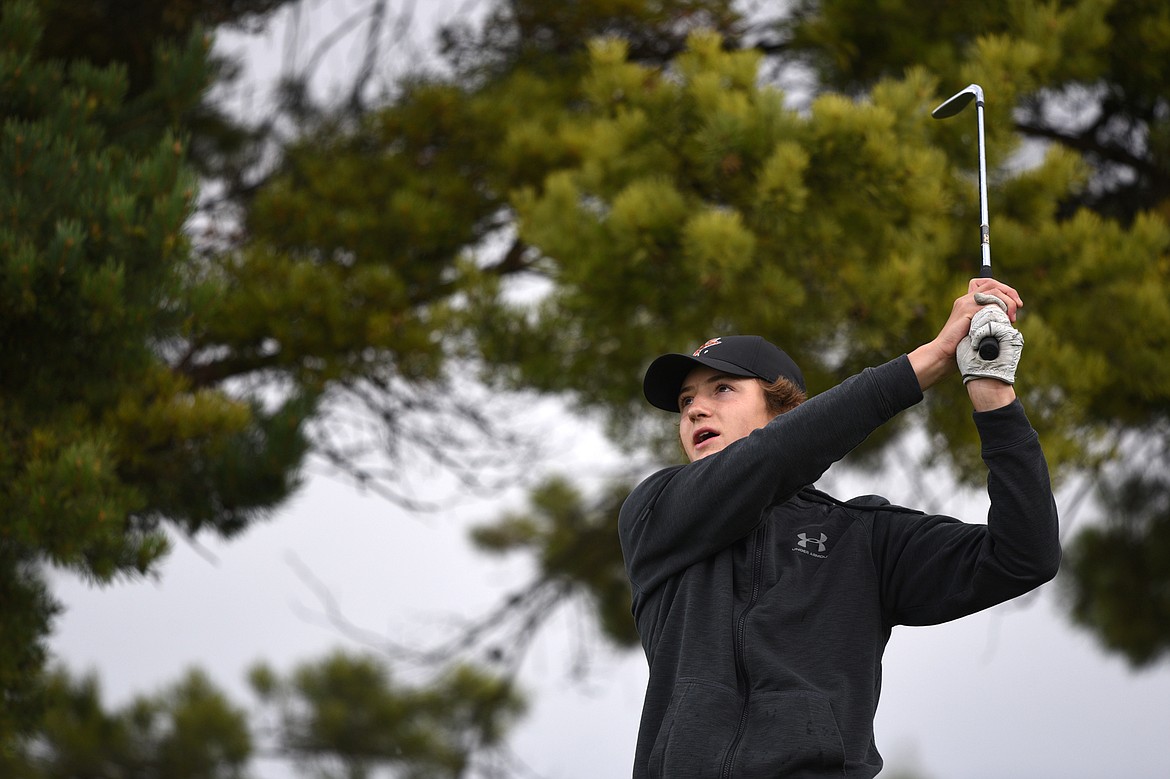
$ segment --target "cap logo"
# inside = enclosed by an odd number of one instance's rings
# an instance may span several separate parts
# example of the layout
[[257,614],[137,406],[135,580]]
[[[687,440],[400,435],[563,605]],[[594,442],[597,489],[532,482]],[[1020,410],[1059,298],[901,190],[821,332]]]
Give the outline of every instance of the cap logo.
[[717,337],[710,340],[705,343],[693,352],[692,356],[697,357],[705,350],[721,343],[721,338]]

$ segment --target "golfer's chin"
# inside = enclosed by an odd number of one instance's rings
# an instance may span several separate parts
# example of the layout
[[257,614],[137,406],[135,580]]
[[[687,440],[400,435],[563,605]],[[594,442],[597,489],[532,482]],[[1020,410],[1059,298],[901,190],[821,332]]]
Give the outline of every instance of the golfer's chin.
[[695,462],[720,451],[724,448],[724,442],[719,438],[712,438],[690,448],[686,452],[691,462]]

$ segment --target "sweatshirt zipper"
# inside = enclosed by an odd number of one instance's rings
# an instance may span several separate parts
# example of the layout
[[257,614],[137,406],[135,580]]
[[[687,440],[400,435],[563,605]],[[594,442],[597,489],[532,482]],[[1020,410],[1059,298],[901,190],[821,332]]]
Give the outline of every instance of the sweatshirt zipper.
[[744,697],[739,721],[721,771],[722,779],[731,779],[733,766],[747,723],[751,693],[745,652],[746,634],[746,620],[749,612],[757,602],[759,591],[759,582],[764,553],[764,539],[766,525],[761,524],[752,535],[755,543],[751,573],[751,583],[749,599],[737,621],[735,640],[735,658],[737,667],[744,684]]

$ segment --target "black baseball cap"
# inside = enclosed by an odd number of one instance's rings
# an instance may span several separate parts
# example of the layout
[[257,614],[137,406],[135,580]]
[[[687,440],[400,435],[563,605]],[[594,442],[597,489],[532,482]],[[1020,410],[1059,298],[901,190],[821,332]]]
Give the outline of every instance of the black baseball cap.
[[695,367],[704,366],[725,372],[729,375],[760,378],[770,383],[784,376],[802,389],[806,389],[802,372],[789,355],[760,336],[726,336],[711,339],[690,354],[665,354],[655,359],[648,368],[643,381],[644,394],[651,405],[664,410],[678,412],[678,395],[684,379]]

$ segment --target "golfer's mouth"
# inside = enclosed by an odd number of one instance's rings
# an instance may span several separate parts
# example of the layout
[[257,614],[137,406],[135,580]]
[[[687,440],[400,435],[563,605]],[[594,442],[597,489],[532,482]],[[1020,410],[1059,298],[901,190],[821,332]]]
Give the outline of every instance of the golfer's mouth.
[[707,428],[703,428],[693,433],[693,444],[697,449],[712,438],[718,437],[719,433],[713,429]]

